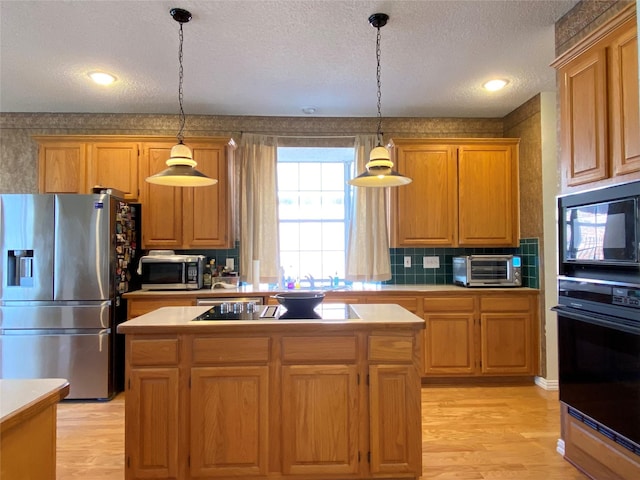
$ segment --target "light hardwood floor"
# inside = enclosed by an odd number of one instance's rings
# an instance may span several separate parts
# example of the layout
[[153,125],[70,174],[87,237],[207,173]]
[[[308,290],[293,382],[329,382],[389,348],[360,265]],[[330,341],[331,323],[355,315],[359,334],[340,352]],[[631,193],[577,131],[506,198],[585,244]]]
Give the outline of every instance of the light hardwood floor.
[[[430,386],[422,388],[423,473],[422,480],[460,480],[489,479],[512,480],[583,480],[588,479],[556,453],[556,444],[559,437],[559,408],[557,392],[548,392],[536,386],[464,387],[439,387]],[[124,395],[120,394],[110,402],[62,402],[58,408],[58,425],[57,470],[58,480],[90,479],[95,480],[122,480],[124,476]]]

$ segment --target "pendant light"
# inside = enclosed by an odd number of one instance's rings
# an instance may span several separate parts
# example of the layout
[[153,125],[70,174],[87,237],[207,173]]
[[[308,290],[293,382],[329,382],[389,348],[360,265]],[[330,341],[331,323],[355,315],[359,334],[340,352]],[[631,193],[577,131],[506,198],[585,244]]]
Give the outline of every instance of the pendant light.
[[355,178],[348,181],[348,183],[355,186],[370,187],[388,187],[405,185],[411,183],[411,179],[403,176],[394,170],[389,150],[382,145],[382,135],[381,126],[382,122],[381,107],[381,82],[380,75],[381,71],[380,54],[380,29],[387,23],[389,16],[383,13],[375,13],[368,18],[369,22],[373,27],[377,29],[376,48],[377,70],[376,74],[377,80],[377,146],[371,150],[369,161],[366,165],[366,171]]
[[183,132],[185,124],[185,115],[183,107],[183,90],[182,86],[183,82],[183,24],[187,23],[191,20],[192,16],[189,11],[178,8],[174,8],[170,10],[171,16],[180,24],[179,31],[179,81],[178,96],[180,111],[180,127],[177,136],[178,143],[171,150],[170,157],[166,162],[168,168],[156,174],[146,178],[147,182],[159,185],[182,187],[191,187],[208,186],[216,184],[217,180],[208,177],[196,169],[197,162],[193,159],[193,155],[191,149],[183,143]]

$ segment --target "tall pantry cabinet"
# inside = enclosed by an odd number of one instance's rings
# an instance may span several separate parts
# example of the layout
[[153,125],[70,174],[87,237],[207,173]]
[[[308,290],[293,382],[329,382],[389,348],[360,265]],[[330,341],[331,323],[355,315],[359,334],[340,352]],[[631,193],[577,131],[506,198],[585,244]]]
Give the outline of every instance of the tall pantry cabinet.
[[79,136],[37,136],[33,139],[38,143],[39,167],[39,193],[70,193],[77,194],[90,193],[95,186],[112,188],[123,192],[124,200],[142,203],[142,248],[148,249],[231,248],[234,241],[231,230],[231,207],[229,173],[229,166],[234,144],[229,138],[207,137],[188,138],[185,143],[191,147],[199,170],[218,181],[214,186],[182,188],[153,185],[145,181],[147,177],[165,169],[171,148],[177,142],[173,137]]

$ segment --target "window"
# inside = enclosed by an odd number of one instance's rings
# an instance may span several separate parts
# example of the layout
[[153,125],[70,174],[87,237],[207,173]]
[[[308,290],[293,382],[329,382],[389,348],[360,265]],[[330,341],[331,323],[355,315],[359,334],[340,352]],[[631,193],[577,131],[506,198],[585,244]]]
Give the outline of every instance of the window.
[[315,286],[330,284],[330,277],[344,278],[346,245],[348,230],[348,218],[350,210],[350,190],[347,181],[351,172],[354,156],[354,148],[278,147],[278,186],[280,231],[280,258],[285,278],[305,280],[308,275],[315,279]]

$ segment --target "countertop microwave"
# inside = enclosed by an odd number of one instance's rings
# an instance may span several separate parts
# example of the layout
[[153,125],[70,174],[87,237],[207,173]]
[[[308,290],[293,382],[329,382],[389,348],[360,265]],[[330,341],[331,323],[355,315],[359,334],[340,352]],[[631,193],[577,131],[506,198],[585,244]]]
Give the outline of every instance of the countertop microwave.
[[522,284],[521,261],[521,257],[508,254],[496,254],[494,255],[474,255],[454,257],[452,260],[453,274],[453,283],[459,285],[466,287],[520,287]]
[[205,259],[204,255],[180,255],[171,250],[151,250],[149,254],[140,258],[138,272],[141,277],[141,289],[146,290],[196,290],[203,288],[203,278]]

